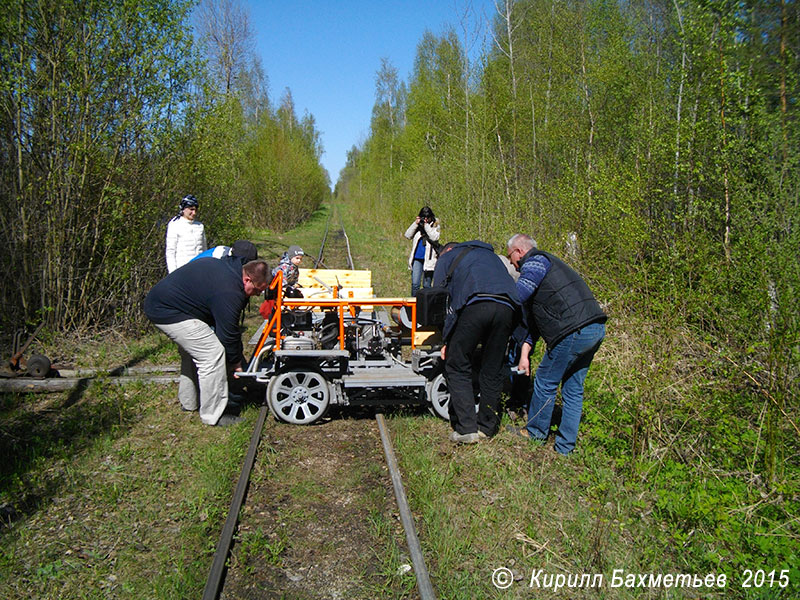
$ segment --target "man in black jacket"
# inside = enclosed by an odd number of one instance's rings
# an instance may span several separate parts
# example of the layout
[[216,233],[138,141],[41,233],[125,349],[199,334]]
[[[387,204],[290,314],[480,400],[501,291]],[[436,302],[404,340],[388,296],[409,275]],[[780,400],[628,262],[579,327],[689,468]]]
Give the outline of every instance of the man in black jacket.
[[[508,340],[519,304],[513,280],[490,244],[479,241],[471,241],[458,244],[446,244],[435,267],[433,286],[447,286],[450,297],[450,304],[442,335],[445,345],[442,349],[442,357],[445,361],[445,375],[450,395],[449,408],[450,421],[453,429],[449,439],[457,443],[476,443],[480,438],[494,436],[499,425],[497,407],[503,383],[502,369]],[[473,361],[479,344],[481,346],[479,379],[480,391],[480,405],[476,415],[472,381]]]
[[555,450],[561,454],[569,454],[575,447],[582,411],[584,383],[591,362],[605,335],[606,316],[581,276],[557,257],[537,249],[535,241],[529,236],[517,233],[507,243],[508,257],[521,273],[516,285],[530,333],[522,346],[518,370],[530,374],[529,352],[540,335],[545,341],[547,350],[536,372],[526,428],[509,428],[514,434],[534,440],[544,441],[549,434],[553,409],[559,384],[562,392],[562,414],[556,435]]
[[263,293],[269,282],[269,269],[265,261],[257,260],[245,263],[241,257],[231,256],[220,259],[204,258],[193,261],[174,271],[154,286],[145,299],[144,310],[151,322],[171,339],[178,344],[181,358],[181,371],[178,395],[183,410],[199,412],[202,422],[209,425],[228,424],[229,420],[221,419],[228,402],[228,372],[242,371],[243,357],[239,317],[250,297]]

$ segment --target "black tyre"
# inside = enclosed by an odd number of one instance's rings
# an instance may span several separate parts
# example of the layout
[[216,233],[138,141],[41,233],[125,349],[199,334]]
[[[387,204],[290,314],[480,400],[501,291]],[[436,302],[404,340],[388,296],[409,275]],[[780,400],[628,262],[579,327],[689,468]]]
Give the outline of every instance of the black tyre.
[[38,378],[45,378],[51,369],[51,362],[49,358],[40,354],[33,354],[27,362],[27,372],[30,376]]

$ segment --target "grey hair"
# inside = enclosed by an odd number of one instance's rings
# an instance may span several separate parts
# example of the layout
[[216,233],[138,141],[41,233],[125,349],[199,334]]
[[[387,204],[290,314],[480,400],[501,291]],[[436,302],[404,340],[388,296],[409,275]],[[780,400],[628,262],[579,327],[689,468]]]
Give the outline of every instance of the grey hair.
[[510,238],[507,243],[507,250],[510,250],[516,247],[518,247],[527,251],[538,247],[535,239],[528,235],[527,234],[517,233]]

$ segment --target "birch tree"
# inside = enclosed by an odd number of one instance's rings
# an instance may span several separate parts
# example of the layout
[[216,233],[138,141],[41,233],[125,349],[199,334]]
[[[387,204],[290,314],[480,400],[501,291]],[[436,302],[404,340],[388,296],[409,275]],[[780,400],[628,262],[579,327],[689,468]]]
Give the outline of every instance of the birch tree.
[[213,79],[217,81],[223,93],[229,94],[236,88],[238,79],[249,79],[249,72],[252,67],[254,52],[254,34],[250,22],[249,12],[240,0],[202,0],[198,8],[197,26],[200,33],[200,40],[206,50]]
[[129,294],[148,266],[136,264],[131,257],[149,253],[148,235],[153,212],[140,201],[152,198],[164,184],[163,161],[152,161],[149,153],[160,144],[181,109],[190,75],[190,39],[183,27],[189,5],[182,1],[138,0],[122,4],[93,1],[79,3],[8,1],[0,19],[0,88],[2,163],[0,229],[9,249],[0,257],[6,281],[15,281],[18,285],[2,287],[3,322],[45,319],[51,326],[80,327],[130,308],[137,294]]

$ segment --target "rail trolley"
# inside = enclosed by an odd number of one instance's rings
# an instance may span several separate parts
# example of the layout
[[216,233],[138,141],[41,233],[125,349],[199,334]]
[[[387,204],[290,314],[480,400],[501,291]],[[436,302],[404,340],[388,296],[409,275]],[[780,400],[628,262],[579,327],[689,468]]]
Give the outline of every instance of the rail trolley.
[[353,293],[336,284],[330,285],[315,277],[323,289],[304,288],[307,298],[284,298],[282,291],[282,273],[278,272],[268,289],[277,291],[274,312],[253,338],[255,349],[247,369],[240,376],[253,378],[266,386],[267,403],[276,418],[287,423],[305,425],[319,421],[331,405],[427,404],[433,414],[448,420],[449,393],[442,371],[439,331],[417,327],[416,298],[394,298],[354,297]]

